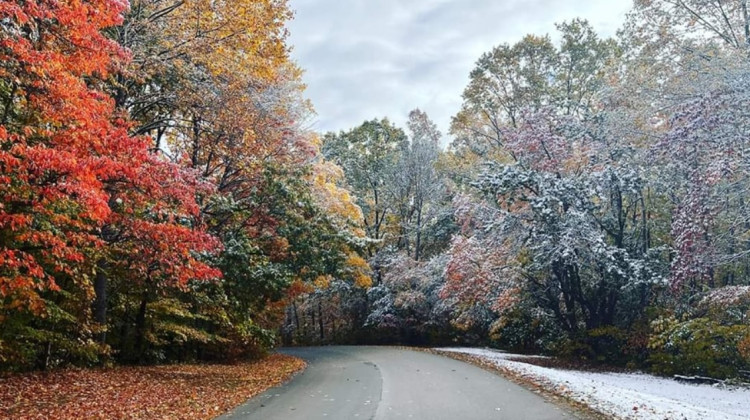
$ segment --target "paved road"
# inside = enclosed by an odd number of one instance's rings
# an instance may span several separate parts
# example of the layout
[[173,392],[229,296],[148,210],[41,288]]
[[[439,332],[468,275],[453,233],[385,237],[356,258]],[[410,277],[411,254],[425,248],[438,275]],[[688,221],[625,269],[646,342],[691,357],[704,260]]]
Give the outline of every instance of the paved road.
[[574,419],[573,414],[546,401],[541,397],[499,376],[472,365],[444,357],[421,352],[383,347],[319,347],[286,349],[281,352],[303,358],[308,362],[308,368],[285,385],[270,390],[251,400],[219,419],[226,420],[246,420],[391,419],[458,420],[511,419]]

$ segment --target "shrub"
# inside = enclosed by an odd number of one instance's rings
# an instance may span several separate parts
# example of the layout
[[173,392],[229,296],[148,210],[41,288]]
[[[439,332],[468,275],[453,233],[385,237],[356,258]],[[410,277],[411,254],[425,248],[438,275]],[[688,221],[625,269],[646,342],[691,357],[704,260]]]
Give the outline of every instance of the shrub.
[[490,336],[493,346],[520,353],[550,353],[554,351],[564,337],[552,318],[542,310],[521,304],[506,312],[490,326]]
[[739,370],[748,368],[748,359],[743,356],[745,349],[745,341],[750,334],[750,326],[742,324],[724,325],[708,318],[697,318],[681,321],[673,317],[656,319],[652,324],[653,333],[649,341],[649,347],[652,351],[649,360],[655,373],[668,375],[677,374],[700,375],[720,378],[735,377]]
[[606,363],[619,365],[623,365],[628,362],[628,356],[624,351],[628,340],[628,336],[622,329],[610,325],[588,330],[585,339],[592,351],[591,359],[599,363]]

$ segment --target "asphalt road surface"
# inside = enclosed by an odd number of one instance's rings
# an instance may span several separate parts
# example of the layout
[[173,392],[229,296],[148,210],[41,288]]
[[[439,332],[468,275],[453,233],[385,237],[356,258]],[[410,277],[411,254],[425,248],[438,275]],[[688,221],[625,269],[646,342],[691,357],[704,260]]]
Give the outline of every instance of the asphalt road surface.
[[574,414],[497,375],[464,362],[422,352],[384,347],[316,347],[307,348],[283,349],[283,353],[301,357],[309,363],[307,369],[283,386],[271,389],[245,403],[220,419],[225,420],[243,420],[398,419],[451,420],[518,419],[576,419]]

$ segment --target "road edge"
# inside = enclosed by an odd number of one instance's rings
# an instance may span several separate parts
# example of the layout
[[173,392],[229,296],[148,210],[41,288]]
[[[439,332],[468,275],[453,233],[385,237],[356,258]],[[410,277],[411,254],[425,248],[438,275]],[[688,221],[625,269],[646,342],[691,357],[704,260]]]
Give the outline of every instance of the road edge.
[[419,351],[450,358],[456,360],[471,364],[501,376],[526,389],[541,396],[549,402],[563,406],[569,409],[583,420],[608,420],[612,419],[611,414],[606,414],[597,410],[590,406],[561,393],[556,392],[545,386],[521,375],[509,369],[501,367],[487,359],[480,356],[441,350],[431,348],[403,347],[413,351]]
[[294,370],[280,378],[274,381],[266,387],[258,390],[258,391],[247,397],[239,403],[224,411],[212,419],[215,420],[219,420],[231,416],[233,412],[257,397],[272,389],[284,386],[290,382],[299,375],[303,373],[307,369],[308,365],[307,361],[299,357],[293,356],[275,351],[266,356],[269,357],[277,354],[286,358],[293,359],[301,364]]

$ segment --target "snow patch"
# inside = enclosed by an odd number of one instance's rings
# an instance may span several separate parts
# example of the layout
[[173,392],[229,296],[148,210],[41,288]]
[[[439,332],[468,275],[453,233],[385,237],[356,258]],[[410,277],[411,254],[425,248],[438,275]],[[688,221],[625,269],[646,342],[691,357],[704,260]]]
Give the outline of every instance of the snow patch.
[[663,420],[668,419],[683,420],[726,419],[731,420],[750,419],[750,391],[743,388],[737,388],[720,385],[701,385],[680,383],[673,380],[640,373],[603,373],[556,369],[537,366],[509,359],[529,357],[488,349],[466,348],[438,348],[438,350],[479,356],[501,367],[539,383],[550,390],[585,404],[603,413],[619,419],[630,419]]

